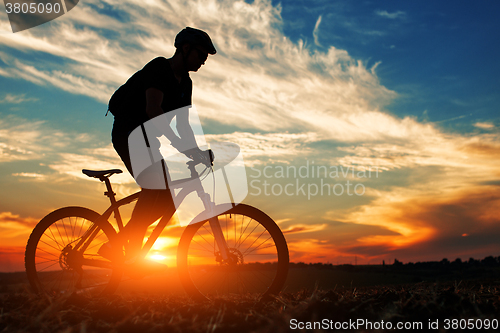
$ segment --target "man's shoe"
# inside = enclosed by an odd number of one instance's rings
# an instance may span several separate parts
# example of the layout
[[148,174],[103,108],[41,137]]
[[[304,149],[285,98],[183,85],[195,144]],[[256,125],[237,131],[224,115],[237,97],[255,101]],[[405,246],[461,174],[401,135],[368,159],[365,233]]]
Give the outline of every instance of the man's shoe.
[[109,243],[108,241],[101,246],[97,252],[99,255],[106,259],[111,260],[112,260],[113,256],[113,252]]
[[106,242],[101,246],[97,252],[100,256],[111,261],[116,261],[120,260],[121,261],[123,260],[121,256],[120,257],[116,250],[115,252],[111,247],[110,242]]

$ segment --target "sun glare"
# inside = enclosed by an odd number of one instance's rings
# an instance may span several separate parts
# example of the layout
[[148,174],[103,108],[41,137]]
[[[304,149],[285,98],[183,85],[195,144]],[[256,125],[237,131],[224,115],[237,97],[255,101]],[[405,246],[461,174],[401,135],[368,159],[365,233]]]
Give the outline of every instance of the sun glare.
[[158,254],[153,254],[155,255],[148,256],[153,260],[158,261],[162,261],[166,259],[166,257],[162,255]]
[[152,249],[155,250],[159,251],[163,251],[169,248],[175,248],[177,245],[179,240],[177,238],[165,236],[163,236],[158,238],[154,244]]

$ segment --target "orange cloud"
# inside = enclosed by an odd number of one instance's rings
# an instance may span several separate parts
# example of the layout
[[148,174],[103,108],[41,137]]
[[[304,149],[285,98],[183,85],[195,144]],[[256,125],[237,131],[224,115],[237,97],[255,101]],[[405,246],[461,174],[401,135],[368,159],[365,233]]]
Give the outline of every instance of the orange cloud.
[[356,244],[345,246],[339,251],[367,256],[382,257],[389,256],[393,258],[397,255],[400,260],[412,261],[435,260],[448,256],[452,257],[484,257],[490,255],[497,255],[500,250],[498,242],[500,235],[500,193],[497,186],[477,186],[473,188],[457,191],[451,194],[440,196],[423,196],[407,197],[402,200],[397,200],[393,197],[386,198],[382,197],[361,211],[351,214],[347,219],[356,223],[376,225],[395,231],[396,235],[377,235],[362,237],[357,240]]
[[[23,218],[10,212],[2,212],[0,215],[0,233],[2,236],[2,246],[18,246],[21,244],[25,244],[32,230],[38,222],[38,220],[33,218]],[[1,265],[0,268],[1,271]]]
[[500,156],[500,145],[498,142],[498,135],[484,135],[479,137],[473,138],[468,142],[462,146],[462,151],[468,154],[477,155],[484,158],[485,157]]
[[316,225],[306,224],[297,224],[289,227],[285,229],[282,229],[283,234],[300,233],[304,233],[323,230],[325,229],[327,225],[325,224]]

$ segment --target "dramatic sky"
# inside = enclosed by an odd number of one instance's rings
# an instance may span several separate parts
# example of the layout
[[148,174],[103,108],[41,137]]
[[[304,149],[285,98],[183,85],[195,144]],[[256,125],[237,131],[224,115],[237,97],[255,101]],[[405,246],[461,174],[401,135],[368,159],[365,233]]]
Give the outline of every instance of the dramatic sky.
[[[346,1],[316,0],[276,1],[84,0],[64,16],[34,28],[13,34],[2,6],[0,30],[0,271],[22,270],[23,249],[33,225],[50,211],[66,205],[88,206],[100,212],[107,206],[102,183],[85,177],[80,170],[124,167],[109,142],[113,116],[105,116],[108,98],[128,77],[158,55],[169,57],[174,53],[173,38],[185,25],[204,29],[211,35],[218,51],[193,77],[194,99],[208,141],[233,141],[242,147],[250,190],[245,202],[259,207],[274,218],[286,233],[292,261],[371,264],[398,261],[409,262],[500,255],[500,93],[499,1]],[[139,189],[128,174],[111,177],[119,197]],[[167,256],[175,255],[175,239],[164,237],[156,249]],[[177,235],[180,228],[170,228],[170,235]]]

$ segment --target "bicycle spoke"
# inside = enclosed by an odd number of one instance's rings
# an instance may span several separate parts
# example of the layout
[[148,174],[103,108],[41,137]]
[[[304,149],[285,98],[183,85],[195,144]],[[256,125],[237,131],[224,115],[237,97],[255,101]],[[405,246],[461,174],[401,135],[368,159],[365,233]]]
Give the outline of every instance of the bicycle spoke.
[[[268,229],[251,215],[232,213],[218,216],[218,221],[227,245],[229,258],[222,260],[213,255],[218,252],[218,247],[208,222],[203,222],[191,236],[188,257],[193,260],[188,262],[190,277],[199,292],[203,295],[242,295],[250,293],[262,294],[267,292],[272,284],[274,289],[279,288],[284,281],[282,274],[279,284],[275,286],[273,282],[278,275],[278,249],[273,236]],[[214,253],[205,247],[213,241]],[[211,235],[209,240],[207,234]]]
[[[210,253],[214,253],[213,250],[209,249],[205,249],[207,248],[201,244],[193,239],[192,242],[193,242],[201,246],[201,248],[202,246],[204,250]],[[210,246],[211,246],[213,245],[207,242],[209,241],[206,241],[207,240],[203,238]]]
[[49,252],[41,248],[37,249],[48,254],[54,256],[58,258],[59,256],[60,251],[56,252],[58,253],[56,254],[52,252]]
[[107,242],[107,240],[105,240],[101,241],[101,242],[94,245],[88,247],[86,251],[88,251],[97,247],[101,248],[99,247],[101,246]]
[[[99,226],[97,230],[95,222],[101,215],[87,209],[78,207],[67,207],[56,211],[50,214],[39,223],[33,232],[28,243],[25,259],[29,282],[36,291],[48,293],[51,297],[75,292],[82,294],[98,294],[107,288],[114,275],[114,269],[110,261],[103,261],[97,252],[104,243],[109,242],[108,234]],[[109,233],[114,231],[111,226],[108,226]],[[78,242],[80,246],[76,250]]]
[[203,227],[209,234],[213,236],[213,232],[212,234],[211,229],[207,229],[204,223],[203,226]]
[[249,245],[245,251],[243,251],[243,254],[245,254],[247,250],[253,246],[254,243],[255,245],[255,243],[266,231],[265,229],[258,237],[254,239],[252,243]]
[[67,230],[66,225],[64,221],[64,219],[62,220],[61,221],[63,227],[63,231],[64,230],[67,242],[67,244],[70,243],[70,239],[69,239]]
[[62,237],[62,233],[60,232],[59,227],[57,223],[54,224],[58,232],[59,238],[61,239],[61,243],[64,248],[64,241]]
[[78,233],[78,239],[79,239],[83,238],[81,237],[83,229],[84,224],[83,221],[80,225],[80,229]]
[[53,266],[58,264],[58,262],[55,263],[40,270],[38,271],[42,271],[47,269]]
[[57,248],[41,240],[40,241],[40,242],[45,244],[50,247],[51,247],[57,251],[60,252],[60,249]]
[[[199,235],[199,237],[200,237],[204,240],[205,240],[205,243],[206,241],[208,245],[211,246],[213,245],[205,239],[205,237],[202,236],[204,235]],[[213,235],[212,236],[213,238]]]
[[253,243],[243,252],[244,256],[246,254],[248,254],[259,249],[259,247],[270,239],[272,239],[272,236],[270,236],[256,247],[255,249],[249,252],[248,251],[262,235],[263,234],[266,232],[264,231],[259,237],[255,239]]
[[47,229],[49,230],[52,236],[52,239],[50,236],[46,235],[48,238],[53,240],[59,248],[59,250],[62,250],[62,246],[59,246],[59,244],[51,229],[52,228]]
[[[52,259],[42,258],[40,259],[45,259],[45,261],[39,261],[38,260],[37,265],[39,265],[50,262],[54,262],[58,263],[59,261],[60,260]],[[41,257],[36,257],[39,258]]]
[[[241,245],[242,247],[242,245],[248,238],[259,225],[258,223],[250,233],[248,233],[248,234],[243,241],[239,244],[238,249]],[[251,222],[250,220],[249,224]]]
[[276,253],[255,253],[251,255],[252,257],[255,256],[272,256],[276,257]]
[[[226,233],[224,239],[227,240],[228,238],[227,234],[228,226],[227,220],[226,218],[225,229]],[[219,225],[221,224],[220,220],[219,222],[218,220]],[[218,219],[217,216],[216,218]],[[221,228],[222,230],[222,227]]]
[[[239,248],[239,247],[241,243],[241,239],[243,236],[245,232],[250,224],[251,220],[250,220],[248,224],[246,225],[244,231],[243,229],[241,233],[240,234],[240,238],[238,240],[238,246],[234,246],[238,248]],[[242,216],[242,225],[243,227],[244,217],[244,216]]]
[[[63,220],[64,230],[65,234],[66,232],[66,237],[68,241],[68,244],[71,243],[71,239],[74,239],[69,237],[69,233],[66,227],[66,222],[65,224]],[[70,232],[71,230],[71,220],[69,220],[70,224],[69,229],[70,227]]]

